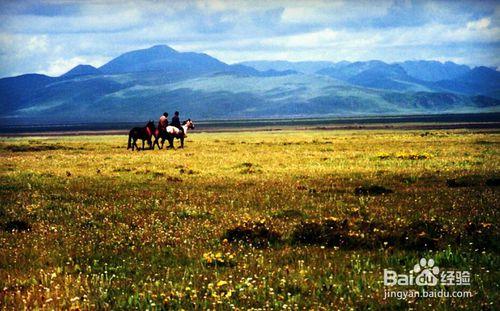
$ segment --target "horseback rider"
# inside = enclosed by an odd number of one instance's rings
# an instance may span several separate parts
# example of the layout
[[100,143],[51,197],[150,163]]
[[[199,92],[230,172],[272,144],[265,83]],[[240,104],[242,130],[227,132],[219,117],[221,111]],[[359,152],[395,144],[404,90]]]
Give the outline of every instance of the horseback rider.
[[175,111],[174,116],[172,118],[171,126],[173,126],[179,129],[180,131],[180,136],[184,136],[184,130],[181,124],[179,117],[179,112],[177,111]]
[[168,125],[168,113],[166,112],[164,112],[162,116],[160,118],[158,124],[158,129],[160,133],[163,132],[165,132]]

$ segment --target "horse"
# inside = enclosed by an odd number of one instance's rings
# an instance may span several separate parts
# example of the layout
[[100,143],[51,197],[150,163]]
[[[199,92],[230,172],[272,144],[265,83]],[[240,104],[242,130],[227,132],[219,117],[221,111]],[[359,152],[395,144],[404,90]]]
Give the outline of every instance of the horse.
[[142,140],[142,150],[145,150],[144,142],[147,141],[149,146],[149,149],[153,149],[151,137],[155,133],[156,129],[154,123],[151,119],[146,125],[145,127],[136,127],[131,129],[129,133],[128,145],[127,149],[132,149],[133,151],[135,146],[136,147],[138,152],[140,150],[139,146],[137,144],[137,140],[140,139]]
[[184,148],[184,138],[188,136],[187,135],[188,130],[196,128],[195,127],[193,122],[190,118],[182,122],[182,127],[184,131],[184,133],[182,133],[182,131],[176,127],[172,126],[167,126],[166,131],[166,139],[168,140],[169,144],[166,149],[170,149],[174,148],[173,142],[175,137],[181,141],[181,145],[180,148]]
[[[156,144],[157,147],[158,145],[158,149],[163,149],[164,143],[168,138],[168,134],[166,130],[162,130],[159,128],[158,127],[153,135],[155,138],[154,142],[153,143],[153,150]],[[159,142],[161,138],[161,146]]]

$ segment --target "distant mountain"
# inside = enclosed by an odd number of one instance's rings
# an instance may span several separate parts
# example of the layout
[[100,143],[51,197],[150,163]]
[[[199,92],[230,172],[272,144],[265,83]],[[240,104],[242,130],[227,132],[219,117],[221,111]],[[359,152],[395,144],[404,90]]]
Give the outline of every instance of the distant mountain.
[[500,72],[490,68],[482,66],[476,67],[472,70],[458,77],[454,80],[470,83],[477,83],[486,84],[489,86],[495,86],[500,87]]
[[317,71],[318,74],[326,75],[340,80],[347,80],[353,77],[358,75],[363,72],[369,70],[375,70],[379,72],[385,72],[383,70],[394,71],[394,67],[381,61],[375,60],[370,61],[349,63],[341,65],[342,66],[334,65]]
[[[400,63],[389,64],[374,60],[376,61],[358,62],[351,63],[341,66],[335,66],[321,69],[317,73],[347,82],[351,84],[371,88],[397,91],[430,92],[448,92],[469,95],[484,95],[496,98],[500,98],[500,73],[493,69],[486,67],[477,67],[471,70],[469,67],[455,64],[451,62],[442,63],[431,61],[411,61]],[[412,74],[407,71],[408,69]]]
[[261,70],[243,64],[229,65],[205,54],[199,53],[181,53],[167,46],[155,46],[151,48],[129,52],[119,56],[98,69],[87,65],[79,65],[60,77],[32,74],[0,79],[0,124],[37,123],[96,122],[137,121],[155,118],[164,111],[181,111],[183,116],[202,119],[332,116],[347,115],[407,114],[499,111],[500,106],[499,77],[497,71],[484,67],[478,67],[452,79],[435,81],[422,80],[410,75],[401,64],[389,64],[379,61],[357,62],[353,63],[305,62],[298,63],[278,62],[279,66],[268,63],[271,67],[257,66]]
[[351,84],[367,87],[382,89],[402,91],[410,90],[415,91],[423,91],[428,89],[419,85],[417,80],[409,76],[401,66],[394,64],[389,65],[387,64],[377,64],[347,79]]
[[335,62],[321,61],[306,61],[300,62],[278,61],[249,61],[239,63],[239,64],[251,67],[256,69],[260,71],[267,71],[271,70],[280,71],[293,71],[308,74],[312,74],[324,68],[335,66]]
[[447,62],[443,63],[435,61],[426,61],[420,60],[418,61],[406,61],[398,64],[406,71],[408,75],[414,78],[424,81],[430,81],[434,82],[442,80],[449,80],[457,78],[471,71],[469,67],[465,65],[459,65],[452,62]]
[[293,74],[297,74],[297,71],[287,70],[281,71],[273,70],[269,70],[261,71],[251,67],[239,64],[234,64],[236,65],[231,65],[227,68],[222,71],[218,72],[218,74],[233,74],[241,76],[250,76],[263,77],[280,76]]
[[480,66],[475,68],[464,74],[454,79],[435,82],[435,86],[445,90],[460,94],[479,95],[485,95],[497,98],[500,98],[500,72],[487,67]]
[[423,84],[418,80],[408,75],[406,71],[398,64],[388,64],[381,61],[373,60],[373,61],[349,63],[322,69],[317,73],[347,82],[351,84],[365,87],[397,91],[432,91],[429,87]]
[[90,65],[77,65],[77,66],[73,68],[61,76],[66,78],[71,77],[89,75],[94,75],[101,74],[102,72],[96,68]]
[[33,105],[33,101],[32,99],[38,90],[57,80],[58,79],[44,75],[38,74],[26,74],[24,75],[0,79],[0,86],[1,110],[0,115],[3,114],[12,112],[27,105]]
[[147,49],[133,51],[121,55],[99,68],[100,71],[107,74],[116,74],[136,72],[161,71],[168,72],[186,71],[197,74],[215,71],[222,71],[228,68],[228,65],[214,58],[202,53],[194,53],[190,52],[184,53],[179,52],[165,45],[158,45]]

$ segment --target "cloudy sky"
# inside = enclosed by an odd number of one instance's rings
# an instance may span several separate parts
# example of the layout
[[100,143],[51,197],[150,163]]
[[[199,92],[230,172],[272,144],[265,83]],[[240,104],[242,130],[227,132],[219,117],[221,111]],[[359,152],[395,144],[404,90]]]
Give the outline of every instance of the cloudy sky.
[[312,1],[273,0],[235,1],[208,0],[200,1],[126,1],[94,0],[86,1],[51,0],[44,1],[0,0],[0,77],[32,72],[59,75],[80,63],[99,66],[124,52],[159,44],[166,44],[180,51],[205,52],[228,63],[250,60],[313,60],[348,61],[378,59],[389,62],[416,59],[448,60],[470,65],[500,66],[500,1]]

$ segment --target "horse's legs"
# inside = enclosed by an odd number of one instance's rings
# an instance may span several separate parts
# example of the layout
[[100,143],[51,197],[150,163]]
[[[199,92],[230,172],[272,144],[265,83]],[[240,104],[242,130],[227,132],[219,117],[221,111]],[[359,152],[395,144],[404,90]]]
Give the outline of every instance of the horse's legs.
[[135,138],[134,137],[133,144],[137,150],[138,152],[140,150],[139,146],[137,144],[137,140],[139,139]]
[[166,132],[162,138],[162,149],[164,146],[165,141],[169,141],[169,140],[168,136],[169,137],[167,133]]
[[167,149],[173,149],[174,147],[173,142],[174,138],[172,137],[168,137],[167,140],[168,138],[169,146],[168,145]]
[[182,137],[180,138],[181,144],[180,148],[184,148],[184,138]]
[[154,146],[157,145],[158,145],[158,149],[159,147],[158,139],[156,136],[155,139],[153,143],[152,149],[154,150]]

